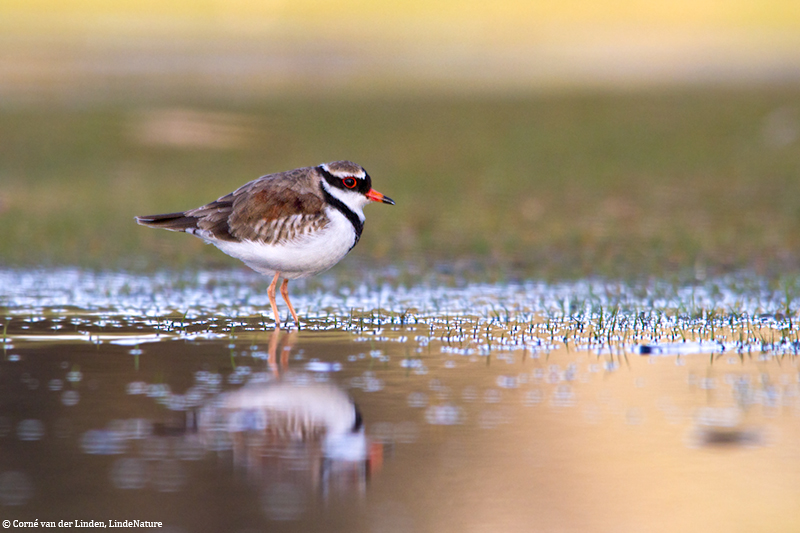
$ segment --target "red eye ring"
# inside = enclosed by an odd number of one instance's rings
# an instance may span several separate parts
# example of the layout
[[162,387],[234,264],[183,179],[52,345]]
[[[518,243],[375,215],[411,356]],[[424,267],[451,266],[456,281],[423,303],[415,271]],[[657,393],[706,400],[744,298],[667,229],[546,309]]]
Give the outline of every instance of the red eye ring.
[[344,186],[351,189],[356,187],[357,183],[356,179],[352,177],[347,177],[342,180]]

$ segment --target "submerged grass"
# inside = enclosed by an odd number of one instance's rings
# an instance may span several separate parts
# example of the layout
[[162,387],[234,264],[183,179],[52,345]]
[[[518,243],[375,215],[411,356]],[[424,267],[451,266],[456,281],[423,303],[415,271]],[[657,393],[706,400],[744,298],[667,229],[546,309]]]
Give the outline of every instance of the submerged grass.
[[[800,326],[795,319],[799,311],[793,309],[785,316],[780,310],[780,302],[770,299],[745,311],[727,312],[706,300],[690,311],[668,303],[657,306],[633,299],[624,303],[611,299],[581,298],[571,311],[559,310],[555,304],[540,305],[533,301],[497,312],[493,305],[485,305],[452,314],[421,305],[414,311],[391,305],[381,308],[339,305],[313,311],[299,306],[304,335],[335,330],[352,334],[355,341],[369,344],[371,356],[386,362],[375,343],[396,342],[406,344],[405,364],[409,370],[424,363],[413,363],[434,347],[436,352],[451,356],[488,357],[502,358],[511,357],[547,357],[553,351],[581,352],[612,365],[627,364],[627,354],[654,356],[678,356],[708,353],[710,365],[723,354],[756,361],[789,359],[795,363],[800,349]],[[229,339],[228,352],[232,368],[236,368],[234,342],[245,343],[254,350],[269,337],[273,324],[267,322],[263,313],[249,314],[252,310],[229,316],[200,307],[182,314],[168,311],[155,314],[144,310],[137,314],[121,315],[113,310],[98,314],[76,310],[67,314],[63,308],[40,307],[36,312],[9,308],[0,316],[4,349],[19,343],[47,341],[105,343],[130,345],[137,365],[141,344],[180,340]]]
[[[443,98],[291,99],[233,105],[210,101],[196,102],[190,113],[173,111],[168,102],[67,109],[0,109],[0,226],[0,265],[12,266],[73,264],[82,266],[143,269],[237,264],[194,238],[137,227],[132,216],[196,207],[262,174],[347,157],[363,164],[373,177],[375,187],[398,201],[396,207],[374,206],[367,210],[368,226],[348,265],[337,269],[344,278],[358,264],[393,263],[408,271],[455,270],[501,279],[515,273],[553,279],[595,274],[613,277],[690,274],[699,277],[743,268],[769,275],[798,271],[800,264],[800,88],[766,90],[697,89],[692,91],[547,95],[510,98]],[[167,127],[178,128],[172,137],[162,135]]]
[[[563,283],[468,284],[450,289],[440,285],[407,287],[370,286],[340,287],[336,290],[298,293],[294,300],[304,330],[344,330],[376,340],[390,331],[415,331],[417,340],[422,336],[436,336],[451,349],[475,343],[492,352],[497,346],[525,347],[562,344],[567,347],[629,348],[644,343],[712,343],[744,350],[796,351],[800,345],[797,299],[800,286],[786,282],[773,286],[763,281],[731,276],[689,286],[675,286],[660,282],[633,284],[583,280]],[[262,335],[273,327],[266,296],[247,295],[253,275],[205,273],[193,281],[174,273],[157,276],[139,276],[60,269],[52,271],[0,271],[0,326],[4,345],[27,328],[40,324],[53,324],[50,335],[74,335],[77,340],[114,339],[121,328],[134,334],[137,343],[164,334],[166,339],[208,334],[234,339]]]

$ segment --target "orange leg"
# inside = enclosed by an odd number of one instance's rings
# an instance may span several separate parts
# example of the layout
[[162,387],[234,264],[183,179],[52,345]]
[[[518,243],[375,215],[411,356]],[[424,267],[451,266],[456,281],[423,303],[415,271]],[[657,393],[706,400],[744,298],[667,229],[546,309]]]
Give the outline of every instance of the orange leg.
[[280,291],[282,296],[284,300],[287,304],[296,325],[299,330],[299,321],[296,313],[289,299],[288,290],[288,279],[284,279],[282,283]]
[[268,295],[275,320],[275,325],[276,329],[280,329],[280,319],[277,307],[275,292],[276,290],[277,282],[280,273],[277,271],[268,289]]

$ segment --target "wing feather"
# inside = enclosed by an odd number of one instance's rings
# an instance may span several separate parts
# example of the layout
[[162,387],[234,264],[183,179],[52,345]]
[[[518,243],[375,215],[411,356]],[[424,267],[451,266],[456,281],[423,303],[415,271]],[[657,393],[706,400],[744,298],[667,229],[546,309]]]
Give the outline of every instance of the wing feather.
[[208,240],[248,240],[269,244],[292,241],[308,233],[324,228],[329,222],[324,209],[325,204],[317,189],[318,179],[308,179],[308,174],[315,171],[312,166],[287,172],[263,176],[244,185],[235,191],[203,206],[180,213],[137,218],[139,223],[178,231],[187,231]]
[[307,180],[301,178],[298,171],[309,172],[311,169],[299,169],[293,172],[264,177],[250,183],[233,193],[233,204],[228,223],[231,235],[241,240],[249,240],[271,244],[295,240],[307,230],[320,229],[329,223],[324,211],[324,200],[317,192],[308,187]]

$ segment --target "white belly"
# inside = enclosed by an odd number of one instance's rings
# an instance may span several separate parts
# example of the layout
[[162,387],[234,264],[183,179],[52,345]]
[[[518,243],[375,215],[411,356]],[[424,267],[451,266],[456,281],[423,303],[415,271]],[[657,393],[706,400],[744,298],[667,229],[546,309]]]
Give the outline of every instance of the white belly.
[[346,217],[334,209],[328,208],[329,224],[322,229],[312,234],[304,235],[294,241],[271,245],[250,241],[230,241],[206,240],[225,253],[242,261],[254,270],[265,275],[271,276],[280,271],[282,278],[293,279],[314,275],[329,269],[337,263],[349,252],[355,241],[355,232],[353,226]]

